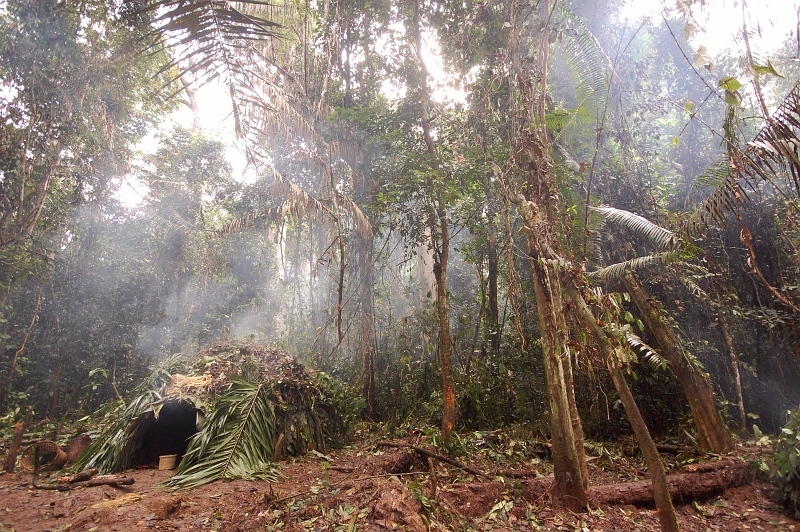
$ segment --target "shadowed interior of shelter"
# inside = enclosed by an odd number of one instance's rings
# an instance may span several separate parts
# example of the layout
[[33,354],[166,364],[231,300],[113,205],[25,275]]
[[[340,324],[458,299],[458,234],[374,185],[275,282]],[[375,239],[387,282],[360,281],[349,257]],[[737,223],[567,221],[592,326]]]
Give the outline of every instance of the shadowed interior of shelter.
[[131,432],[140,436],[141,442],[133,455],[132,466],[157,465],[159,461],[159,456],[176,454],[178,464],[187,450],[189,440],[197,431],[198,414],[200,411],[187,401],[172,400],[164,403],[160,411],[157,419],[152,411],[142,414],[134,423],[141,425],[139,429]]

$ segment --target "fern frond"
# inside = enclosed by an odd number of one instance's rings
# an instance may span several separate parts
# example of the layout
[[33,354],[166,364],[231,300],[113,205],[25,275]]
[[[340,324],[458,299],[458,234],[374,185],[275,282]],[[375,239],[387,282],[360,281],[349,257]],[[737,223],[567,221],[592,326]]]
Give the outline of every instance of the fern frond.
[[587,279],[610,281],[620,279],[626,270],[630,270],[637,271],[655,264],[665,264],[679,261],[682,253],[678,250],[674,250],[635,258],[622,262],[613,264],[586,274]]
[[662,249],[676,249],[679,245],[679,241],[676,234],[663,227],[657,225],[642,217],[631,212],[606,206],[591,207],[591,210],[600,214],[608,221],[618,223],[639,234],[658,247]]

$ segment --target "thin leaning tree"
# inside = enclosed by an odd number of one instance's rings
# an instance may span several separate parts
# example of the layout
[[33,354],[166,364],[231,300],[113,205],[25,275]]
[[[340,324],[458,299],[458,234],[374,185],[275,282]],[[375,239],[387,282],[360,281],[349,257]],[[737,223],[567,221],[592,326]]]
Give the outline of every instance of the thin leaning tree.
[[[650,453],[655,448],[624,380],[613,343],[605,331],[589,326],[598,321],[580,293],[581,278],[564,274],[574,270],[559,243],[556,232],[564,212],[553,176],[552,145],[547,127],[547,86],[550,45],[549,30],[553,15],[548,2],[540,3],[540,11],[534,13],[527,3],[508,2],[510,24],[506,68],[509,73],[508,122],[502,129],[507,136],[494,138],[477,138],[495,179],[502,185],[508,202],[514,204],[524,224],[523,230],[529,255],[538,314],[544,362],[548,385],[555,479],[554,502],[579,511],[586,508],[586,479],[579,417],[574,407],[574,392],[569,376],[571,357],[568,345],[569,329],[564,314],[565,308],[596,337],[597,342],[603,344],[605,357],[621,396],[626,398],[626,410],[644,451],[650,456],[651,475],[658,501],[663,530],[678,530],[658,452]],[[530,26],[543,28],[540,33],[530,34],[522,23],[533,18],[541,22]],[[511,147],[504,158],[497,157],[491,149],[506,144]]]

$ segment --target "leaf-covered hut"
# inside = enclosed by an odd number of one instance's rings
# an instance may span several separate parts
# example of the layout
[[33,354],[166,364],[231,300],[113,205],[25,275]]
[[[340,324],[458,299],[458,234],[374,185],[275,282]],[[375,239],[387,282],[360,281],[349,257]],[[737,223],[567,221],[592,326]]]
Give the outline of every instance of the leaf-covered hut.
[[176,473],[166,483],[174,488],[192,488],[215,480],[250,479],[274,479],[276,475],[275,458],[283,454],[300,455],[313,448],[324,451],[327,445],[342,433],[343,427],[331,401],[320,385],[319,378],[281,350],[247,343],[214,345],[190,356],[173,356],[157,367],[134,392],[134,397],[118,415],[112,424],[81,457],[78,467],[96,467],[107,473],[156,463],[161,455],[177,454],[179,463]]

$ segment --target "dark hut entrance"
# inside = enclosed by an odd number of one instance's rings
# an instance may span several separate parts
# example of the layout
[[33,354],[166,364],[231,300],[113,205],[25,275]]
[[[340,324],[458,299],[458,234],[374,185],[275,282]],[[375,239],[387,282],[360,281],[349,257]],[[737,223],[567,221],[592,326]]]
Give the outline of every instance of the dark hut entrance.
[[198,432],[197,427],[199,410],[186,401],[176,400],[167,400],[161,408],[157,420],[153,411],[142,414],[134,423],[140,425],[133,430],[134,437],[141,438],[138,448],[133,455],[132,466],[143,466],[158,465],[159,456],[176,454],[178,464],[186,451],[190,437]]

